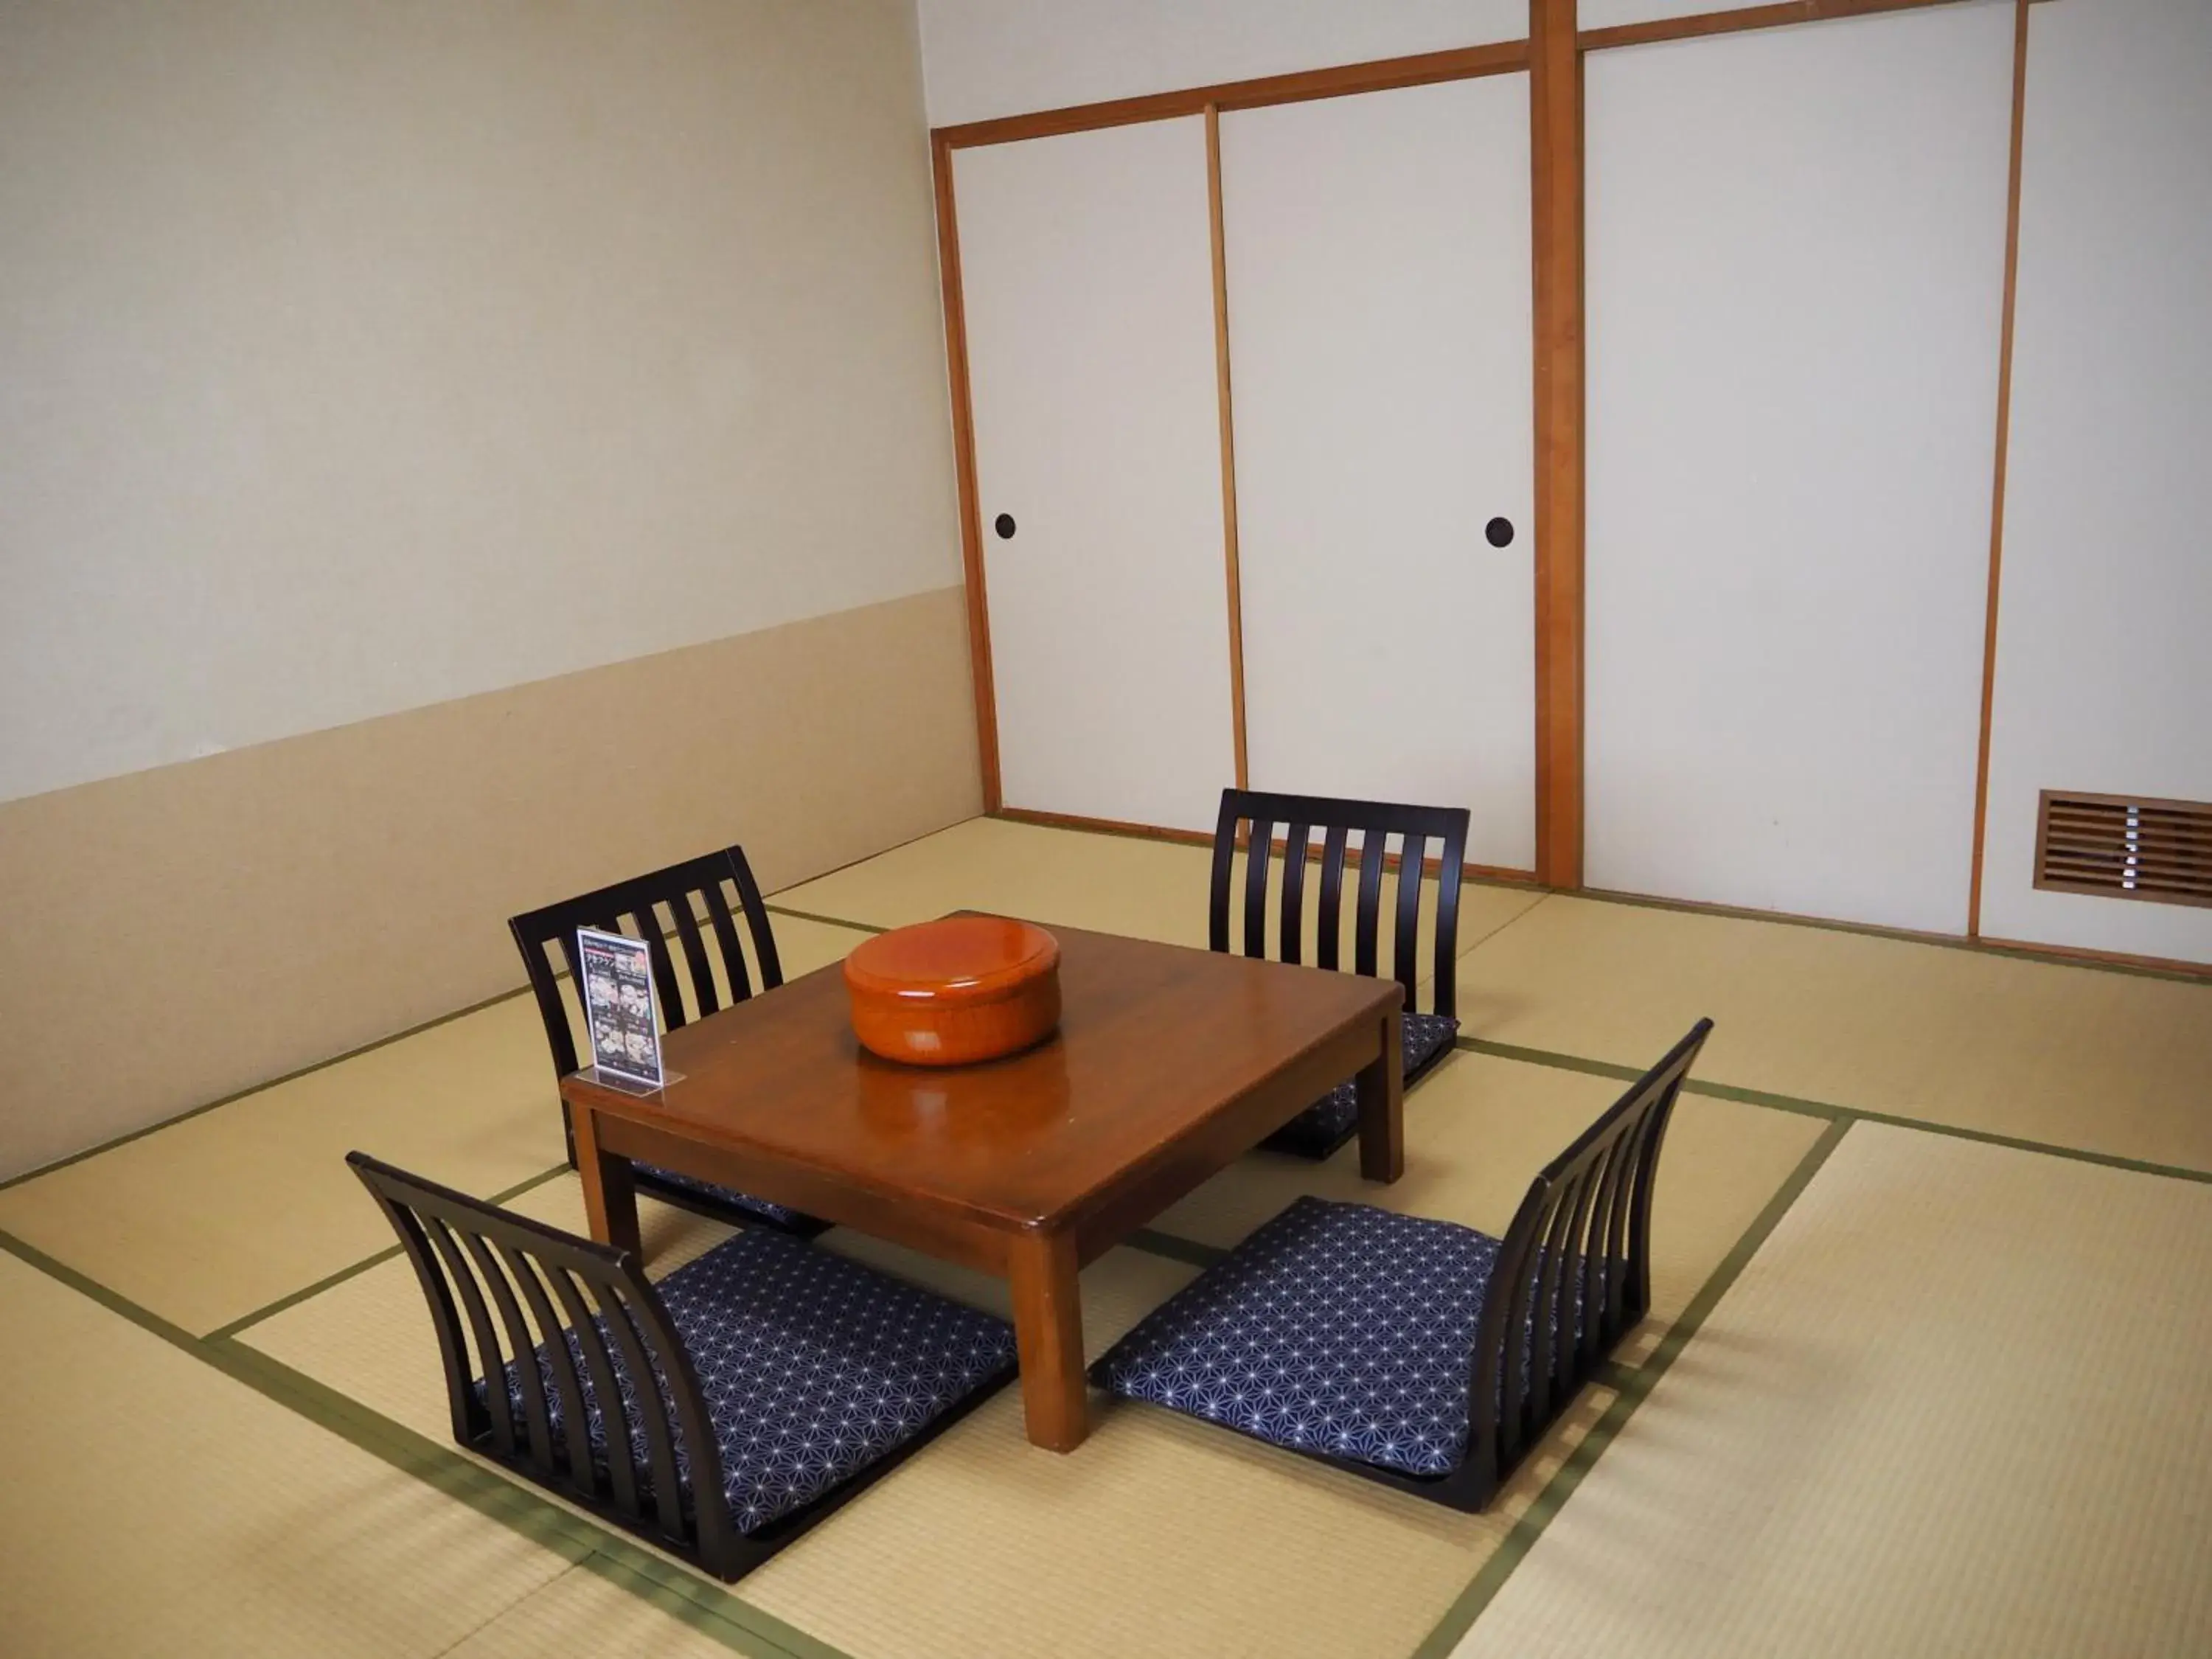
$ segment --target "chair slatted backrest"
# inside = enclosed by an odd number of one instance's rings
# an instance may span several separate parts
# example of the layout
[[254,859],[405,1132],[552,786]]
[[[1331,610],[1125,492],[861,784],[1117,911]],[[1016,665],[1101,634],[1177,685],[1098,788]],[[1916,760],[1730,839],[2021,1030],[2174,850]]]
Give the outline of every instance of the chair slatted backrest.
[[[456,1441],[490,1454],[667,1543],[716,1571],[738,1547],[720,1462],[695,1370],[658,1295],[632,1255],[519,1216],[355,1152],[347,1158],[396,1231],[427,1299],[439,1344]],[[591,1445],[584,1380],[601,1413],[602,1448]],[[608,1337],[635,1391],[625,1401]],[[552,1401],[534,1356],[542,1350],[552,1382]],[[507,1380],[511,1367],[521,1405],[518,1419]],[[678,1436],[690,1480],[678,1480]]]
[[[1431,985],[1434,1013],[1455,1015],[1456,920],[1470,815],[1466,808],[1443,808],[1224,788],[1214,839],[1209,908],[1209,946],[1216,951],[1231,952],[1234,854],[1241,836],[1247,848],[1242,912],[1242,955],[1267,957],[1269,871],[1279,832],[1284,842],[1277,956],[1290,964],[1301,962],[1307,879],[1315,830],[1323,831],[1316,907],[1316,966],[1333,969],[1340,966],[1344,876],[1347,860],[1357,859],[1352,967],[1359,975],[1379,976],[1377,962],[1383,879],[1391,838],[1397,837],[1392,975],[1404,987],[1406,1008],[1413,1010],[1420,975],[1419,912],[1428,859],[1436,858],[1437,887]],[[1348,842],[1355,830],[1363,839],[1355,853]]]
[[1468,1462],[1489,1483],[1504,1479],[1650,1304],[1650,1212],[1656,1164],[1674,1103],[1712,1024],[1704,1019],[1534,1179],[1502,1243],[1478,1331],[1471,1384]]
[[[732,1002],[748,1000],[754,991],[738,929],[740,915],[752,943],[763,990],[779,987],[783,980],[769,917],[741,847],[732,847],[514,917],[508,924],[524,961],[552,1053],[556,1077],[574,1073],[580,1064],[576,1037],[558,987],[562,971],[578,984],[575,932],[580,927],[628,933],[647,941],[658,999],[670,1030],[715,1012],[720,1006],[708,949],[720,960]],[[668,941],[672,933],[682,949],[693,998],[688,1007]]]

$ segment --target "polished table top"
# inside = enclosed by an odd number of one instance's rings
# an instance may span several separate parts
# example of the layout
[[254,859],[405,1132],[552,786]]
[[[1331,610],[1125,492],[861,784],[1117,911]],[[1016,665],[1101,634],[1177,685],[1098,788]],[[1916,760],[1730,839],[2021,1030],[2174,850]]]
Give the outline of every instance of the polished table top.
[[641,1097],[614,1091],[579,1073],[564,1079],[592,1236],[630,1250],[640,1249],[633,1159],[776,1201],[1008,1279],[1028,1433],[1032,1443],[1065,1453],[1089,1431],[1078,1270],[1237,1158],[1335,1085],[1353,1078],[1360,1102],[1362,1175],[1392,1182],[1403,1170],[1399,984],[1070,928],[1056,928],[1064,1012],[1059,1030],[1034,1048],[1001,1060],[938,1070],[904,1066],[866,1054],[854,1039],[842,972],[829,967],[668,1034],[663,1054],[677,1081]]
[[[1396,983],[1066,927],[1058,927],[1064,1012],[1060,1030],[1039,1046],[999,1061],[935,1071],[878,1060],[854,1042],[841,971],[835,964],[666,1035],[664,1060],[680,1079],[656,1095],[627,1096],[576,1075],[563,1082],[563,1095],[607,1113],[734,1154],[762,1196],[818,1205],[825,1185],[860,1190],[1000,1230],[1065,1226],[1108,1199],[1119,1176],[1164,1158],[1272,1079],[1287,1085],[1283,1118],[1344,1078],[1328,1052],[1348,1030],[1370,1031],[1401,1002]],[[779,1192],[776,1169],[813,1178]]]

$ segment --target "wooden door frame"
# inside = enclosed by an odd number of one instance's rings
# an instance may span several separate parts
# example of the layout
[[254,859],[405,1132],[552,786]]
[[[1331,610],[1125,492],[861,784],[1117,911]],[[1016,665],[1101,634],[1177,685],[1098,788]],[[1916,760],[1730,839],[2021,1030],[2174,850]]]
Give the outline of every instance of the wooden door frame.
[[2014,337],[2030,0],[2016,0],[2008,201],[1990,526],[1966,937],[1980,939],[1988,798],[2010,427],[2010,410]]
[[[1006,807],[1003,798],[952,167],[955,149],[1196,115],[1206,122],[1224,519],[1224,539],[1236,784],[1247,784],[1241,610],[1218,138],[1220,112],[1526,70],[1530,76],[1534,464],[1536,855],[1533,872],[1470,866],[1470,872],[1572,891],[1583,886],[1585,398],[1582,58],[1589,52],[1957,3],[1966,0],[1797,0],[1587,31],[1577,28],[1577,0],[1529,0],[1529,33],[1525,39],[1261,77],[939,127],[931,135],[959,514],[984,811],[1033,822],[1188,838],[1180,832]],[[1992,645],[1985,645],[1982,771],[1985,781]],[[1982,811],[1977,809],[1974,854],[1976,904],[1968,930],[1978,927]],[[2008,245],[2008,315],[2016,229],[2017,155],[2014,220]],[[1990,615],[1994,627],[1997,532],[1992,532]]]
[[1209,101],[1204,109],[1217,381],[1217,398],[1227,601],[1228,638],[1235,786],[1241,790],[1249,787],[1243,633],[1242,591],[1228,311],[1228,295],[1218,105]]
[[994,684],[975,466],[972,403],[951,155],[955,147],[943,130],[932,134],[932,155],[955,465],[979,760],[985,812],[995,815],[1003,807]]
[[1530,0],[1530,89],[1535,492],[1535,879],[1547,887],[1573,891],[1583,887],[1584,767],[1584,449],[1583,115],[1576,0]]

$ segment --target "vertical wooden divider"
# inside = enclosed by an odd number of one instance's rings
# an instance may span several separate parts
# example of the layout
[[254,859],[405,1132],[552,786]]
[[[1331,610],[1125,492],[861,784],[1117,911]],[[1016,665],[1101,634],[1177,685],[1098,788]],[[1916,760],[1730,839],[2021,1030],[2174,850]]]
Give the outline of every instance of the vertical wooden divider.
[[973,416],[953,182],[952,146],[941,133],[933,137],[932,149],[958,507],[984,811],[996,813],[1003,805],[975,451]]
[[1990,536],[1967,931],[1968,939],[1979,939],[1997,636],[2008,444],[2024,133],[2024,116],[2030,0],[2015,0],[2015,9],[2008,212],[2003,279]]
[[1218,106],[1210,101],[1204,108],[1210,215],[1221,479],[1223,502],[1235,784],[1240,788],[1249,787],[1241,611],[1241,580],[1235,464]]
[[1534,363],[1536,714],[1536,879],[1547,886],[1572,890],[1583,884],[1583,822],[1584,301],[1583,274],[1583,195],[1582,74],[1577,31],[1577,0],[1530,0],[1530,106],[1532,125]]

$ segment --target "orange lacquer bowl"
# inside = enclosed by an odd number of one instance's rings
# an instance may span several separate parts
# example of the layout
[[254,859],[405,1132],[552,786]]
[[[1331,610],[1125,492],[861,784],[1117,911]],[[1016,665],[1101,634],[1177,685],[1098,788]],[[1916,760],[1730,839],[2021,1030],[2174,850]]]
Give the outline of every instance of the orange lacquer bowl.
[[866,941],[850,953],[843,965],[855,1036],[862,1046],[884,1059],[938,1067],[964,1065],[998,1058],[1030,1047],[1051,1033],[1060,1018],[1059,945],[1050,933],[1027,922],[988,916],[957,916],[893,930]]

